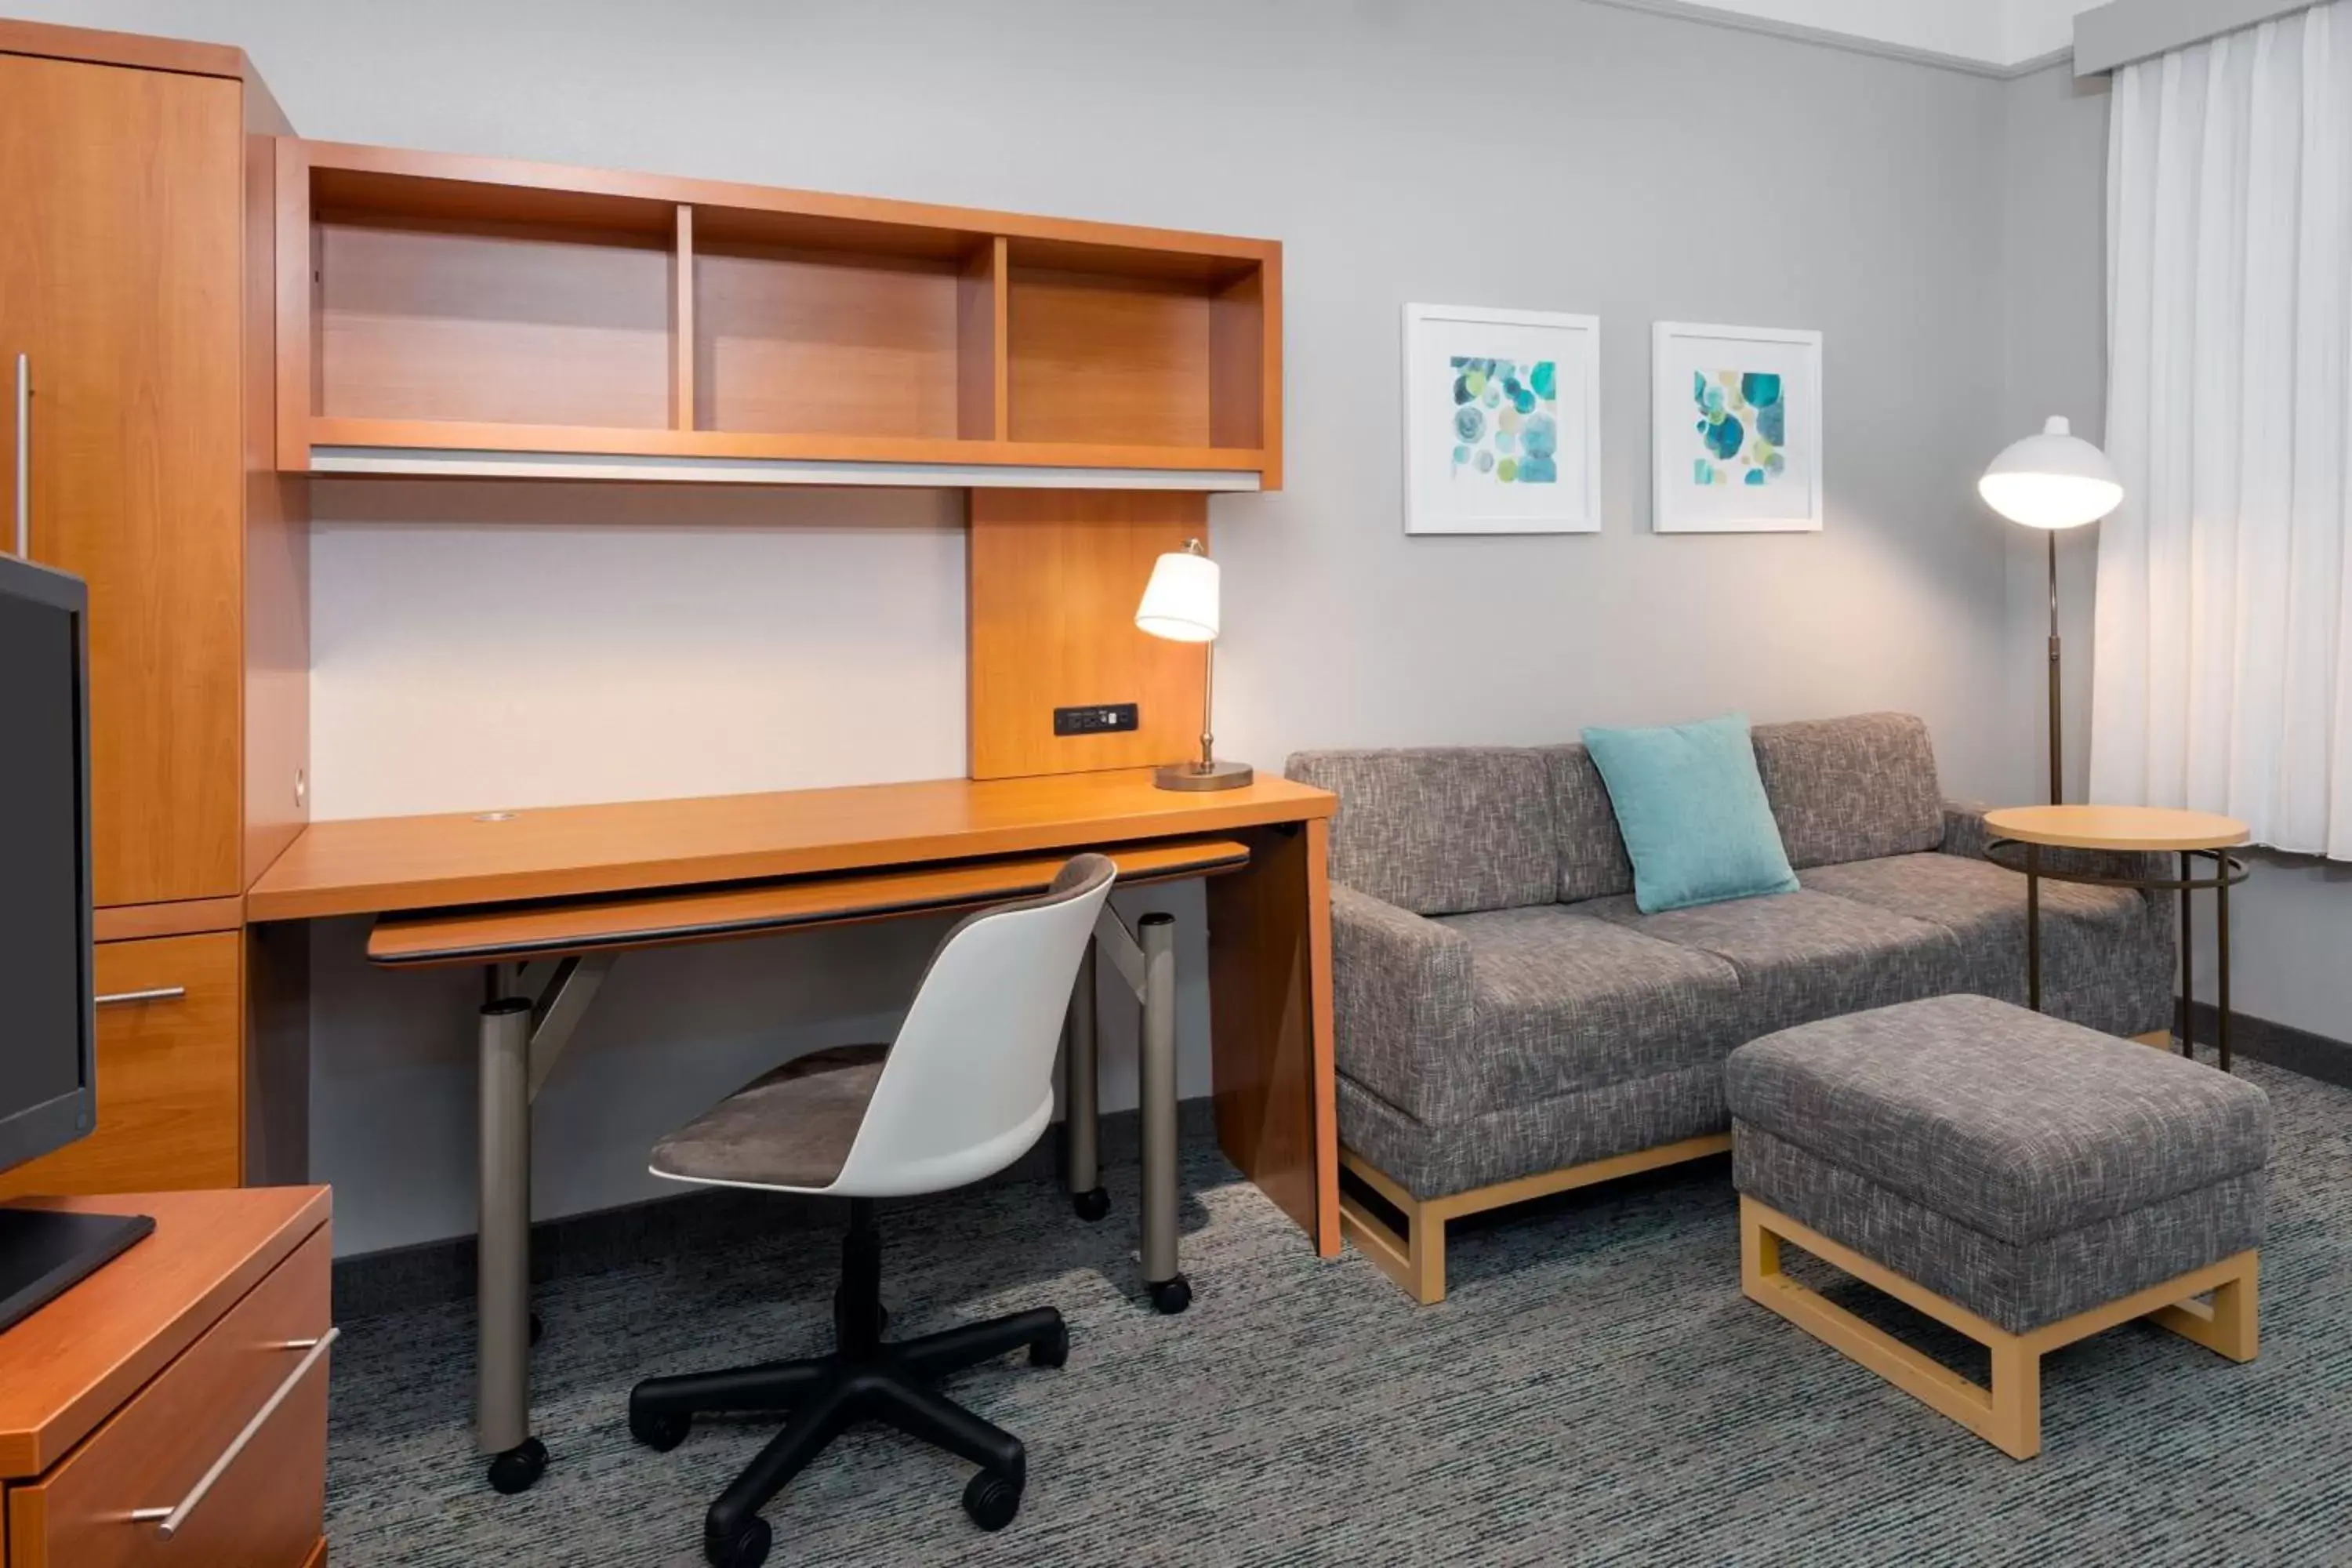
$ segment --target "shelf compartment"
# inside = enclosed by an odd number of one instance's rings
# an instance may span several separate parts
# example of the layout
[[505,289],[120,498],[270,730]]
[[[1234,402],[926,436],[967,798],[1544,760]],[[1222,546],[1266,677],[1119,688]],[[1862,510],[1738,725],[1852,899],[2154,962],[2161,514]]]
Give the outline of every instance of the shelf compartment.
[[1264,444],[1264,268],[1258,260],[1212,255],[1141,251],[1118,247],[1016,239],[1008,244],[1008,321],[1009,434],[1015,441],[1098,442],[1139,446],[1258,447]]
[[318,170],[311,186],[313,407],[329,416],[663,427],[674,419],[672,310],[674,207],[661,203],[563,192],[520,191],[449,181]]

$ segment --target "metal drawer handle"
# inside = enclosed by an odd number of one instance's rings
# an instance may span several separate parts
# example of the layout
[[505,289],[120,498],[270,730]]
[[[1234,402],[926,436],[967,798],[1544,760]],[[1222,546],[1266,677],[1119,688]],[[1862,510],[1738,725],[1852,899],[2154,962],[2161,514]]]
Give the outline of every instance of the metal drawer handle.
[[175,985],[142,990],[99,994],[94,997],[94,1005],[100,1008],[145,1003],[180,1000],[187,996],[186,986]]
[[339,1328],[331,1326],[318,1339],[278,1342],[271,1349],[307,1349],[304,1357],[174,1508],[138,1508],[129,1517],[133,1523],[155,1523],[158,1539],[168,1540],[174,1536],[220,1478],[234,1462],[340,1335]]
[[31,376],[28,354],[21,352],[16,356],[15,395],[16,398],[14,498],[15,551],[19,558],[29,560],[31,472]]

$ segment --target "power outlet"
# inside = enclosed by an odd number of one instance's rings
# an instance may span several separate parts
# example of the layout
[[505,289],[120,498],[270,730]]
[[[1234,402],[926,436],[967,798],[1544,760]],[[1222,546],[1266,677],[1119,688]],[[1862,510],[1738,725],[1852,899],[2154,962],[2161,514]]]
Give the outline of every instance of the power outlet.
[[1054,732],[1057,738],[1133,731],[1139,728],[1139,705],[1132,703],[1056,708],[1054,711]]

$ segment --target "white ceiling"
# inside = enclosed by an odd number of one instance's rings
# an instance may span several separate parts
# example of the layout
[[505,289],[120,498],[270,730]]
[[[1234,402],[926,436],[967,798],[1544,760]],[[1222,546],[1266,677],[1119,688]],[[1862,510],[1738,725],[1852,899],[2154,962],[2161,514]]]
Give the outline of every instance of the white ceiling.
[[2006,67],[2040,58],[2071,46],[2073,16],[2099,4],[2102,0],[1703,0],[1709,8],[1736,12],[1862,38]]

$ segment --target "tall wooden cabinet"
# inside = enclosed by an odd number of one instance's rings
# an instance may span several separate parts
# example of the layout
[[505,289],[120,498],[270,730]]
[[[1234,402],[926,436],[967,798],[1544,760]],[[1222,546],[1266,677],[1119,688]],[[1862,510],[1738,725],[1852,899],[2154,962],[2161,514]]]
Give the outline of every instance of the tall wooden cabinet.
[[[307,638],[302,481],[274,472],[274,137],[288,128],[239,50],[0,21],[0,387],[8,397],[0,543],[89,583],[93,850],[100,976],[99,1129],[89,1139],[6,1174],[0,1193],[125,1191],[229,1184],[258,1176],[264,1135],[247,1120],[252,1079],[270,1062],[265,1037],[249,1027],[257,976],[277,985],[299,957],[265,963],[247,946],[241,895],[301,825],[307,747]],[[16,473],[19,429],[28,460]]]

